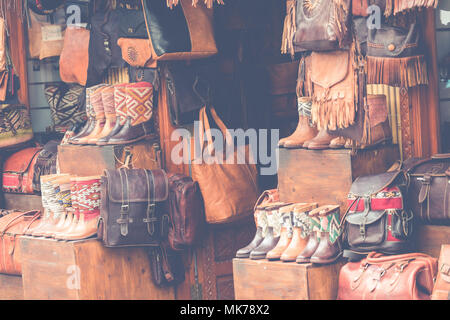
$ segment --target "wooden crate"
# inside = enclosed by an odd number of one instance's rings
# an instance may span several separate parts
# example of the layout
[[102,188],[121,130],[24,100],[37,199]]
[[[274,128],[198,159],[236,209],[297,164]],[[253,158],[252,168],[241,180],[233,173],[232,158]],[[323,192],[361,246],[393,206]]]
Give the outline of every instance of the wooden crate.
[[39,210],[43,211],[42,200],[41,196],[37,195],[19,194],[8,193],[4,193],[3,196],[4,200],[4,204],[3,208],[10,210],[21,210],[25,211],[34,210]]
[[425,225],[421,225],[417,227],[416,239],[415,237],[417,251],[420,252],[425,253],[435,258],[439,258],[442,243],[443,244],[450,244],[450,226],[441,226]]
[[346,211],[346,199],[352,183],[358,176],[374,174],[385,172],[399,157],[399,152],[397,146],[383,146],[377,149],[359,150],[354,155],[349,149],[331,150],[320,150],[316,151],[303,149],[280,149],[279,156],[278,184],[280,200],[284,202],[316,202],[320,205],[335,204],[341,204],[341,211]]
[[0,300],[23,300],[24,298],[23,292],[22,277],[14,275],[0,274]]
[[90,146],[68,145],[62,145],[58,146],[58,160],[61,173],[65,173],[82,176],[89,176],[102,175],[105,169],[115,169],[123,165],[125,161],[125,156],[128,150],[132,155],[132,167],[136,168],[155,169],[161,167],[157,160],[161,151],[155,151],[153,145],[158,142],[154,138],[133,144],[125,146]]
[[72,242],[66,242],[40,238],[22,237],[20,243],[22,254],[22,271],[24,298],[36,300],[168,300],[174,299],[174,288],[156,288],[151,279],[151,269],[145,248],[105,248],[100,241],[94,239]]
[[338,262],[333,264],[318,266],[310,264],[285,263],[280,261],[256,260],[245,259],[233,259],[233,269],[235,296],[237,300],[334,300],[337,296],[339,271],[344,262]]

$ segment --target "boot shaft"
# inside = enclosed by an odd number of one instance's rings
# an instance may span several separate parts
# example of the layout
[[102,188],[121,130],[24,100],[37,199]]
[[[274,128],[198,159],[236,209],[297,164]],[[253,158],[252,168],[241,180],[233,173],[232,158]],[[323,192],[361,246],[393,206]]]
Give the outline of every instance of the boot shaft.
[[100,213],[100,194],[101,188],[100,177],[94,176],[92,177],[84,177],[76,179],[77,190],[78,210],[80,215],[83,214],[85,220],[98,216]]
[[151,83],[145,82],[140,82],[132,84],[126,86],[126,100],[127,116],[131,118],[131,125],[135,126],[148,121],[152,118],[153,112],[153,87]]
[[127,114],[126,93],[127,92],[126,87],[129,84],[120,84],[114,86],[114,96],[115,112],[116,114],[119,118],[120,123],[123,127],[127,118]]

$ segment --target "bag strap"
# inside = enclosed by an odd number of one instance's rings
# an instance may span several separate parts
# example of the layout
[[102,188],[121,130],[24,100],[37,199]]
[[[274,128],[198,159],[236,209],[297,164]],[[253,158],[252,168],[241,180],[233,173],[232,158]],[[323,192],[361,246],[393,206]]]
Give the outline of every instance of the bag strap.
[[147,230],[150,236],[153,236],[156,230],[156,223],[158,219],[155,214],[156,212],[155,194],[155,182],[152,170],[147,170],[143,169],[146,176],[146,179],[148,191],[147,207],[146,214],[146,218],[143,219],[143,222],[147,224]]
[[126,169],[122,168],[123,169],[119,169],[119,173],[121,181],[122,195],[122,201],[120,213],[120,218],[115,221],[120,225],[120,231],[122,236],[127,236],[128,234],[128,223],[131,222],[129,217],[129,196],[128,192],[129,188],[128,183],[128,178]]

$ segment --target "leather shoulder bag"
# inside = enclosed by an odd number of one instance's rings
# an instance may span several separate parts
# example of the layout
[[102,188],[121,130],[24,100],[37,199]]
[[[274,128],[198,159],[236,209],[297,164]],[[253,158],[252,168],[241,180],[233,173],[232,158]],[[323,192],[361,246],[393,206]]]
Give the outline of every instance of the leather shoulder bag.
[[101,214],[99,232],[104,245],[108,247],[147,246],[158,246],[167,235],[169,221],[169,217],[165,210],[165,202],[169,195],[168,179],[164,170],[128,169],[122,168],[118,170],[105,170],[105,174],[102,178],[101,195]]
[[359,262],[352,262],[348,263],[341,268],[339,276],[338,300],[430,300],[434,282],[433,280],[437,271],[437,260],[425,254],[419,253],[411,253],[398,255],[386,256],[372,251],[367,257]]
[[442,244],[438,264],[438,272],[434,286],[432,294],[432,300],[450,300],[450,244]]
[[416,218],[422,223],[427,224],[450,225],[450,154],[437,154],[429,158],[423,159],[413,158],[406,160],[403,165],[403,169],[409,178],[408,197],[408,203]]
[[403,172],[399,171],[394,171],[376,175],[359,177],[353,183],[348,198],[349,206],[346,213],[343,218],[344,224],[343,240],[344,248],[344,257],[353,258],[365,255],[372,251],[376,251],[387,254],[396,254],[404,252],[410,249],[412,243],[411,239],[413,228],[413,218],[412,213],[405,208],[405,202],[404,195],[406,195],[405,184]]
[[6,160],[3,166],[3,192],[32,194],[34,191],[33,186],[34,166],[38,156],[42,149],[41,147],[33,147],[24,149],[13,154]]

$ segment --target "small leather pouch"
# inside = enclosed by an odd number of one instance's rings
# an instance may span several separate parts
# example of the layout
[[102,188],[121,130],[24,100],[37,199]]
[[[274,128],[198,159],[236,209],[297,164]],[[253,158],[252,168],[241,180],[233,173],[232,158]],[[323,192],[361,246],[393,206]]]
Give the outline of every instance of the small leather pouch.
[[149,39],[139,39],[119,38],[118,44],[122,51],[122,57],[130,66],[137,67],[141,67],[154,68],[157,66],[155,61],[152,60],[152,53],[150,48]]

